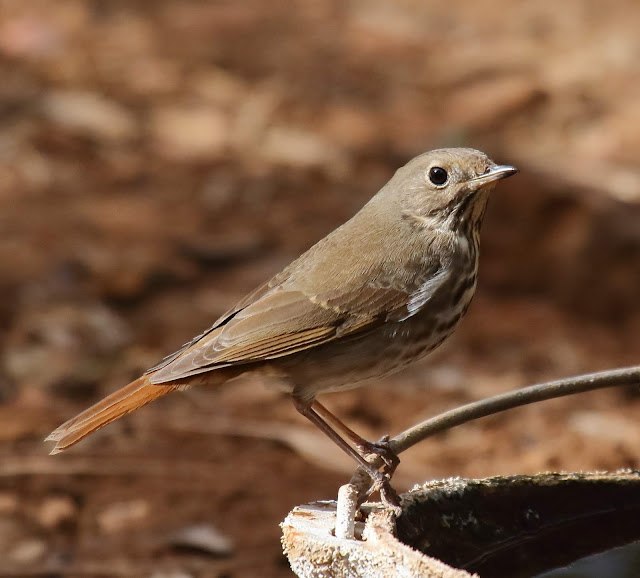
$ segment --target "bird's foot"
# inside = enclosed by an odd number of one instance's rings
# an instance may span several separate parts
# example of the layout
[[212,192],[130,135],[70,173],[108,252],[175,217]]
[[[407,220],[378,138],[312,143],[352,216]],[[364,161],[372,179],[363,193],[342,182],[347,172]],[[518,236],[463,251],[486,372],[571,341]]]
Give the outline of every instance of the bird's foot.
[[390,480],[388,475],[380,471],[376,471],[374,476],[372,476],[373,484],[372,484],[368,493],[369,495],[375,491],[379,491],[381,500],[384,506],[391,509],[397,517],[402,513],[401,498],[391,485]]
[[395,471],[400,462],[400,458],[398,456],[391,448],[389,444],[389,436],[385,435],[378,442],[370,442],[366,440],[357,444],[358,449],[364,454],[375,455],[379,456],[384,462],[384,467],[383,471],[388,477],[389,480]]
[[399,495],[390,484],[388,479],[384,485],[380,489],[380,495],[382,503],[388,508],[392,509],[396,516],[398,516],[402,513],[401,500]]

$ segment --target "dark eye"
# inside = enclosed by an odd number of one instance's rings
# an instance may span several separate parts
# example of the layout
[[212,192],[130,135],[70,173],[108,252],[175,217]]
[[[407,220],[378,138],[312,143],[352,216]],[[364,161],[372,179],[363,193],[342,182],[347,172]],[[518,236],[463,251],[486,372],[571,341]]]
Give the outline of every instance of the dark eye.
[[429,180],[435,185],[439,186],[445,184],[448,178],[448,174],[446,170],[440,167],[432,167],[429,171]]

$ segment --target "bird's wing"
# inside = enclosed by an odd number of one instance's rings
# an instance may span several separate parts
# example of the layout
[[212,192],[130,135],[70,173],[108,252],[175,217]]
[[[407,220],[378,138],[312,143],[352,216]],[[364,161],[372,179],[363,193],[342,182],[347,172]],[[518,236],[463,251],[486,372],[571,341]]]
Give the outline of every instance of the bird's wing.
[[355,288],[338,288],[316,295],[311,295],[286,283],[260,289],[229,313],[224,316],[211,328],[164,362],[151,376],[151,383],[165,383],[221,367],[267,360],[288,355],[375,327],[387,320],[401,320],[415,313],[415,296],[418,291],[422,305],[446,279],[446,275],[437,273],[426,288],[423,284],[414,288],[381,287],[374,282]]

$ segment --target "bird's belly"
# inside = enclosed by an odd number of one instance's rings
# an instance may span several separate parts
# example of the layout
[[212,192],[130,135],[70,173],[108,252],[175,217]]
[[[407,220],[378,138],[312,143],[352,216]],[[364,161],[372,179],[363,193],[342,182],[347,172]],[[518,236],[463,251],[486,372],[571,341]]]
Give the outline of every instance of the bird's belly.
[[360,386],[364,381],[382,377],[400,370],[411,363],[422,358],[442,343],[454,330],[463,312],[462,311],[452,317],[416,315],[400,322],[387,323],[373,331],[344,340],[339,340],[283,359],[277,363],[279,370],[283,371],[288,381],[305,390],[311,398],[322,392],[338,391]]

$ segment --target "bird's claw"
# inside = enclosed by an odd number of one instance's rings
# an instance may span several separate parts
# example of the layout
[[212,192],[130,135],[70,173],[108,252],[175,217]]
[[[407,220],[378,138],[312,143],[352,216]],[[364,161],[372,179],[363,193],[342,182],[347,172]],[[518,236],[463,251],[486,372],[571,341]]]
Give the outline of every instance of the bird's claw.
[[373,478],[373,482],[367,494],[369,495],[376,491],[379,491],[382,503],[388,508],[392,509],[397,516],[402,512],[401,503],[401,498],[391,485],[390,482],[390,478],[388,474],[378,471],[378,475]]
[[389,480],[395,471],[400,462],[400,460],[396,453],[392,450],[389,444],[389,436],[385,435],[378,442],[369,442],[358,444],[358,448],[362,453],[376,455],[382,459],[384,463],[384,467],[383,471],[388,477]]

